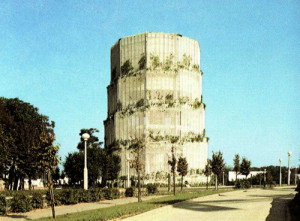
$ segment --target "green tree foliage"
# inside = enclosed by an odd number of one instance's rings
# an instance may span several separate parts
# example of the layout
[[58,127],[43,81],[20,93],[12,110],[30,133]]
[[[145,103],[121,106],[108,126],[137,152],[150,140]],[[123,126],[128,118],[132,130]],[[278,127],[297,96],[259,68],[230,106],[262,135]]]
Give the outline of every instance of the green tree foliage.
[[250,172],[251,162],[244,157],[243,156],[242,162],[240,166],[240,172],[247,177],[248,176]]
[[178,161],[177,167],[177,171],[181,177],[181,192],[183,188],[183,177],[187,175],[188,171],[188,164],[186,158],[180,157]]
[[100,142],[98,137],[94,134],[100,131],[95,128],[91,128],[89,129],[81,129],[80,133],[80,141],[77,146],[78,152],[69,153],[65,160],[64,167],[64,172],[66,176],[70,179],[70,184],[83,183],[84,152],[84,141],[81,137],[83,133],[89,133],[90,137],[87,141],[87,160],[88,176],[88,180],[89,186],[94,186],[97,184],[97,180],[102,176],[105,184],[106,180],[114,180],[118,178],[118,175],[121,168],[120,163],[120,157],[116,154],[102,147],[103,142]]
[[213,172],[215,176],[215,188],[217,191],[218,187],[218,177],[224,170],[225,164],[224,166],[224,161],[222,152],[218,151],[220,152],[213,153],[212,159],[211,162],[212,173]]
[[208,177],[211,176],[212,172],[211,164],[211,160],[207,159],[207,163],[205,167],[204,173],[207,178],[207,182],[206,189],[208,189]]
[[237,180],[237,176],[240,171],[240,156],[237,154],[235,154],[234,161],[234,166],[233,170],[235,171],[236,175],[236,182]]
[[52,172],[58,163],[58,158],[57,154],[59,146],[54,144],[55,139],[54,128],[55,124],[52,120],[50,123],[48,116],[40,115],[37,108],[30,104],[22,101],[17,98],[11,99],[0,97],[0,175],[4,174],[9,177],[7,181],[9,189],[17,189],[19,182],[20,184],[19,188],[24,188],[24,178],[27,176],[31,185],[31,180],[41,175],[46,172]]
[[[69,178],[69,182],[71,185],[75,185],[74,184],[82,181],[83,179],[83,175],[84,155],[82,151],[80,152],[78,152],[68,153],[68,155],[63,165],[64,167],[64,171],[65,175]],[[89,159],[88,162],[89,164]]]

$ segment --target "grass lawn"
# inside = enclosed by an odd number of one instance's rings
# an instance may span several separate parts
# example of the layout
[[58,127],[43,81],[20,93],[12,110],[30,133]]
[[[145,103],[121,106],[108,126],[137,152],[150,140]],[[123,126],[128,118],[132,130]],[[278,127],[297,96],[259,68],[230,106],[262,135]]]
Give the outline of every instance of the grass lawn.
[[[185,192],[181,193],[179,192],[174,196],[166,196],[159,198],[149,200],[138,203],[138,202],[120,205],[104,208],[97,209],[63,215],[57,216],[56,220],[60,220],[62,221],[69,220],[67,221],[74,220],[94,220],[101,221],[113,219],[121,217],[126,217],[134,215],[154,209],[160,207],[164,206],[199,197],[213,194],[226,192],[231,190],[217,190],[219,191],[211,190],[196,190],[192,192]],[[37,220],[52,220],[52,218],[43,218]]]

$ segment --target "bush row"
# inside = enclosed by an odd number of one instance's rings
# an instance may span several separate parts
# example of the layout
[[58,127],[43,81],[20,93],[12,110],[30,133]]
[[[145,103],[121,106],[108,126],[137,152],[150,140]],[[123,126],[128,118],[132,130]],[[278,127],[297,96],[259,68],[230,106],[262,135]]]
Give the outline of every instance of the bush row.
[[43,193],[41,192],[35,192],[30,195],[24,192],[24,191],[21,191],[14,193],[12,198],[11,200],[7,200],[5,195],[0,194],[0,215],[5,215],[7,211],[8,206],[12,212],[27,212],[34,208],[43,208],[44,204],[44,200]]
[[[147,193],[150,194],[154,194],[158,193],[158,185],[156,184],[148,184],[146,185]],[[126,188],[125,195],[127,197],[132,197],[136,195],[136,190],[137,188],[133,186],[132,187]],[[143,193],[142,194],[143,196]]]
[[240,189],[247,189],[251,187],[251,184],[249,180],[245,179],[241,180],[237,180],[235,183],[235,188]]
[[[77,189],[66,189],[54,190],[55,205],[66,205],[75,204],[83,202],[96,202],[105,199],[111,200],[112,199],[116,199],[120,197],[120,193],[119,189],[115,188],[94,188],[89,190]],[[7,200],[4,195],[0,195],[0,215],[6,214],[7,208],[10,207],[10,211],[15,212],[27,212],[33,209],[43,208],[46,203],[50,206],[50,196],[49,192],[46,192],[46,199],[44,196],[43,192],[34,192],[30,195],[22,191],[18,191],[13,194],[12,200]]]
[[[115,188],[93,188],[91,189],[86,190],[80,189],[66,189],[56,190],[54,191],[55,205],[66,205],[75,204],[83,202],[94,202],[105,199],[111,200],[112,199],[116,199],[120,197],[120,193],[119,189]],[[47,202],[50,202],[50,195],[48,191],[46,195]]]

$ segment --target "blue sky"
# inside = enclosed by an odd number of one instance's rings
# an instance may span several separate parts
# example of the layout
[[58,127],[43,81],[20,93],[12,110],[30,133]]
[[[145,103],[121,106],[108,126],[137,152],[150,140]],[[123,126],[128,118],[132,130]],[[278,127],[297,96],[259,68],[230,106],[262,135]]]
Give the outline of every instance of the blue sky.
[[292,166],[299,165],[300,151],[300,122],[299,118],[300,106],[300,42],[300,1],[139,1],[135,0],[111,1],[47,1],[39,0],[23,1],[1,0],[0,7],[0,96],[11,98],[17,97],[38,107],[40,112],[56,122],[57,141],[61,146],[59,153],[63,160],[67,153],[76,150],[80,129],[94,127],[100,129],[99,137],[103,141],[103,122],[107,114],[107,101],[106,88],[110,80],[110,47],[121,37],[149,31],[156,32],[179,33],[199,41],[201,49],[201,68],[203,72],[203,97],[206,104],[206,133],[210,137],[209,152],[222,150],[226,163],[231,166],[235,152],[252,160],[252,166],[278,165],[278,158],[283,157],[283,165],[287,165],[287,152],[292,151]]

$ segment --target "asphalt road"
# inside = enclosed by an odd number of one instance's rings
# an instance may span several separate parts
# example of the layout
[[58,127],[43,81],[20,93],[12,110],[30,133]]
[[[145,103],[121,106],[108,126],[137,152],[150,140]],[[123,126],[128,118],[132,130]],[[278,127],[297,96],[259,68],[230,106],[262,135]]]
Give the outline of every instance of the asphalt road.
[[256,189],[236,191],[208,196],[194,199],[168,206],[159,208],[148,212],[124,219],[127,221],[172,221],[209,220],[217,221],[221,220],[240,221],[246,220],[253,221],[265,220],[270,221],[289,220],[289,215],[287,209],[287,202],[293,198],[295,193],[294,188],[277,188],[269,190]]

